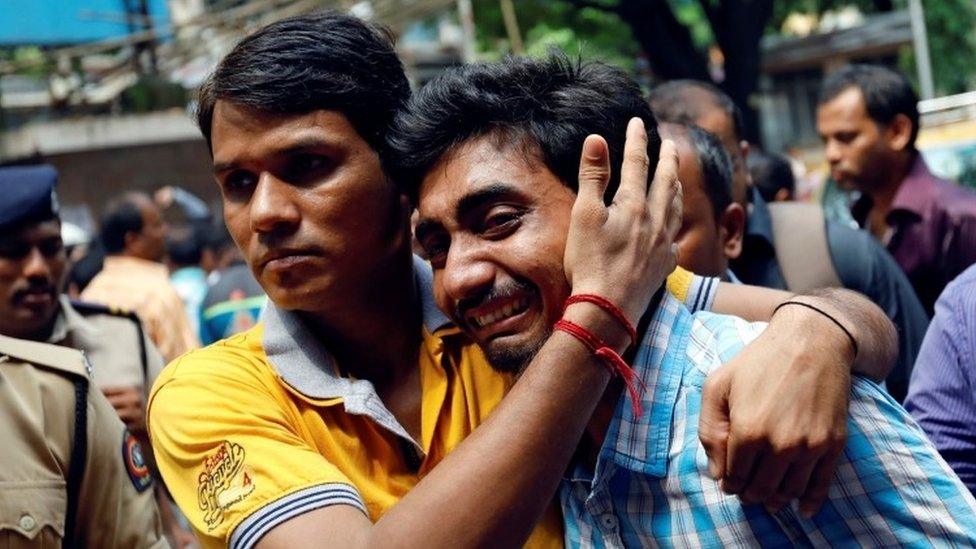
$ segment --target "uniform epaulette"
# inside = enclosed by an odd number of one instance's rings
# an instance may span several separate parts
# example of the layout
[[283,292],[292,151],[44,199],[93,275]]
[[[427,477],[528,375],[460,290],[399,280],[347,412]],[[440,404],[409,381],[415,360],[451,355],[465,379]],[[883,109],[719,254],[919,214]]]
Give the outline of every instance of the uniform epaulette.
[[144,379],[148,379],[148,353],[144,336],[144,331],[142,321],[135,312],[130,310],[119,307],[108,306],[101,304],[71,300],[70,304],[81,316],[106,315],[114,316],[127,319],[134,323],[140,351],[140,360]]
[[104,314],[138,320],[138,317],[135,312],[124,308],[95,303],[81,301],[71,300],[72,307],[83,316],[88,316],[93,315]]
[[84,353],[78,350],[67,347],[35,341],[12,338],[0,335],[0,355],[5,355],[29,363],[88,379],[91,373],[91,367]]

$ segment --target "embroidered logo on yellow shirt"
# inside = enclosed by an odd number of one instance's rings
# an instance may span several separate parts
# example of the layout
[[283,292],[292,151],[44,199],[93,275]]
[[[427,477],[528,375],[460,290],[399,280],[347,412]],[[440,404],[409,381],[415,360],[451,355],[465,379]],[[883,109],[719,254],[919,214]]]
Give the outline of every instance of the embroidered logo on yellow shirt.
[[218,451],[204,459],[204,470],[198,478],[198,504],[203,513],[203,518],[209,529],[212,529],[221,523],[224,517],[224,511],[232,505],[242,500],[254,491],[254,484],[244,466],[245,451],[242,446],[224,440]]

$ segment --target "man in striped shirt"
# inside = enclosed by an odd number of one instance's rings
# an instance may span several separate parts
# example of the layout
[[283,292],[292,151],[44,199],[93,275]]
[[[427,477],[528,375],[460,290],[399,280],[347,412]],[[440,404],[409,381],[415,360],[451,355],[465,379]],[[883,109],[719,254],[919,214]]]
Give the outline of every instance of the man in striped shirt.
[[[701,408],[704,385],[728,383],[730,373],[752,358],[755,348],[776,348],[784,334],[737,318],[689,310],[666,292],[648,310],[631,363],[644,388],[632,403],[620,384],[611,384],[595,411],[560,490],[567,545],[583,547],[791,545],[808,546],[858,545],[969,546],[976,544],[976,502],[905,411],[876,384],[860,377],[853,379],[846,425],[850,438],[830,460],[806,459],[806,452],[789,465],[759,457],[760,444],[743,444],[725,461],[711,463],[705,449],[722,444],[711,433],[721,410]],[[621,146],[615,121],[641,113],[639,89],[619,81],[613,69],[599,65],[578,65],[558,57],[543,61],[511,59],[502,63],[464,67],[435,79],[416,95],[391,138],[403,183],[413,186],[420,204],[416,233],[431,262],[438,305],[483,348],[495,368],[517,370],[529,361],[548,334],[522,302],[538,295],[555,311],[566,295],[560,248],[575,193],[565,177],[556,176],[552,151],[542,155],[542,140],[579,131],[573,123],[611,138],[610,150]],[[825,303],[794,295],[775,315],[805,323],[809,336],[797,335],[793,352],[784,350],[783,363],[793,365],[787,376],[742,389],[733,384],[731,396],[759,399],[786,386],[809,387],[821,374],[805,366],[818,350],[805,345],[811,337],[832,336],[854,342],[860,320],[852,305],[863,298],[842,289],[826,293],[846,297]],[[724,475],[727,463],[744,462],[776,483],[749,489],[740,498],[730,494],[738,480]],[[809,480],[834,476],[822,508],[810,501],[792,502]],[[566,105],[586,101],[601,113],[582,122],[563,116]],[[584,157],[600,157],[602,140],[591,135],[584,145]],[[788,497],[778,502],[767,497],[784,486]],[[848,349],[855,359],[860,356],[855,342]],[[592,128],[593,120],[604,120],[605,128]],[[577,115],[593,114],[582,106]]]

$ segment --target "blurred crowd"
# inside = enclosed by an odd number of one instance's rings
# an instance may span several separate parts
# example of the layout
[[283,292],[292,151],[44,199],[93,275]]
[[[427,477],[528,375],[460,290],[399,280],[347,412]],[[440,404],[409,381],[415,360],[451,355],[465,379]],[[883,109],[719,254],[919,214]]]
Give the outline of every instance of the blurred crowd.
[[[853,194],[852,225],[833,220],[818,203],[797,200],[802,165],[744,140],[740,109],[717,85],[698,81],[667,81],[644,94],[626,74],[597,62],[515,59],[451,69],[412,96],[386,35],[351,17],[327,13],[294,17],[253,34],[232,51],[201,90],[199,116],[223,199],[219,211],[178,185],[110,197],[93,234],[60,219],[56,170],[46,165],[0,167],[0,401],[5,446],[0,484],[24,481],[20,496],[0,495],[0,539],[22,547],[64,538],[66,546],[346,546],[404,539],[456,545],[691,546],[710,545],[976,545],[976,193],[932,174],[914,144],[919,130],[918,98],[905,76],[885,66],[851,65],[829,74],[822,84],[815,118],[833,183]],[[681,212],[664,195],[672,152]]]

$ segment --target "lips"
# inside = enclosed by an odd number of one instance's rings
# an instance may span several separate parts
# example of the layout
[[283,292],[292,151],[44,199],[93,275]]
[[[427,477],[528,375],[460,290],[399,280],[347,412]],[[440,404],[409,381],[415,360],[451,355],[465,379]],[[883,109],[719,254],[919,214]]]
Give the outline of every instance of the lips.
[[316,250],[310,249],[280,249],[269,252],[262,256],[259,262],[262,268],[274,270],[286,269],[300,264],[316,257],[319,255]]

